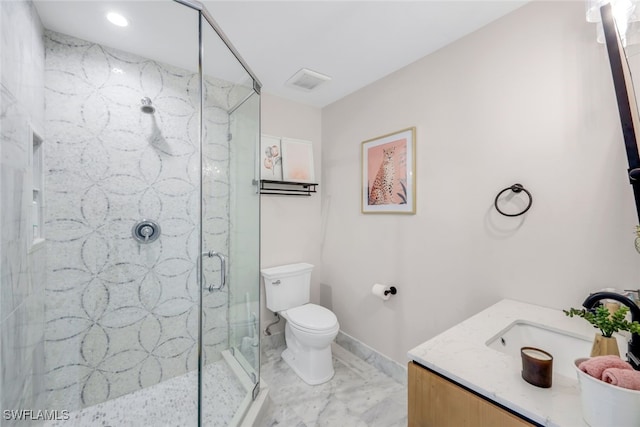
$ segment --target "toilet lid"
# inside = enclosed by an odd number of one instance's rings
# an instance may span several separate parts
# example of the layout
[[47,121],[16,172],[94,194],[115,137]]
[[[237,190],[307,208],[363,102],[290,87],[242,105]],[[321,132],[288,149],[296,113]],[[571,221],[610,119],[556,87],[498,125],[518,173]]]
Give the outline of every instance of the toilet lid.
[[333,328],[337,323],[337,318],[333,312],[321,306],[313,304],[306,304],[304,305],[287,310],[287,316],[291,322],[301,327],[312,330],[324,330]]

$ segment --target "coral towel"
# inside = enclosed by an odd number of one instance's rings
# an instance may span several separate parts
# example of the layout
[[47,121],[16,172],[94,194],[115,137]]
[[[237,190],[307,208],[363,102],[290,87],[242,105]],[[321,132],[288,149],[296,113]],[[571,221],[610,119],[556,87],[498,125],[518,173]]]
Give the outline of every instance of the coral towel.
[[599,356],[591,358],[579,364],[578,368],[592,377],[603,380],[602,376],[604,371],[609,368],[616,368],[624,370],[633,370],[633,368],[626,362],[622,360],[619,356],[611,355]]
[[620,387],[633,390],[640,390],[640,371],[616,368],[608,368],[603,373],[602,380],[610,384]]

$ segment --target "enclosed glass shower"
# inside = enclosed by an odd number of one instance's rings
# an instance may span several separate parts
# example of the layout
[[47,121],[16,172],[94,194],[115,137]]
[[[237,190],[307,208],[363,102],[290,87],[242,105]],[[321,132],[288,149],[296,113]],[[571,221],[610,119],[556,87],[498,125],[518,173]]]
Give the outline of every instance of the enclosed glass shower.
[[[2,385],[0,392],[3,410],[53,410],[41,418],[52,425],[68,425],[67,417],[81,426],[100,421],[117,425],[239,425],[259,392],[259,197],[255,183],[260,127],[260,83],[201,4],[188,0],[105,2],[26,1],[2,2],[2,19],[17,31],[29,31],[32,58],[16,53],[25,46],[3,49],[1,138],[1,271]],[[12,87],[11,73],[15,55],[27,67],[43,67],[43,120],[38,120],[38,96],[26,103],[18,84]],[[102,20],[108,11],[116,11],[129,19],[129,28],[103,27]],[[4,418],[1,425],[18,423],[19,413]],[[4,25],[3,40],[11,29]]]

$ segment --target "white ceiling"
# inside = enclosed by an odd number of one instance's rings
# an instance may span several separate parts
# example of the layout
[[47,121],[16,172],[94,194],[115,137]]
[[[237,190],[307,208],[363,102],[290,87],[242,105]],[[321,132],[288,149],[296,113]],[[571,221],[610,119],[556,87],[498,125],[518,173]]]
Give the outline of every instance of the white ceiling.
[[[202,2],[262,83],[265,92],[317,107],[323,107],[413,62],[474,31],[525,4],[529,0],[359,1],[225,1],[207,0]],[[192,11],[170,0],[158,1],[131,0],[125,1],[91,0],[77,1],[35,0],[36,7],[46,28],[194,70],[197,63],[197,20]],[[332,80],[309,92],[287,86],[285,82],[302,67],[331,76]],[[107,10],[118,10],[130,19],[131,25],[124,29],[114,27],[103,18]],[[218,46],[210,56],[229,56]],[[239,81],[237,67],[231,67],[235,81]]]

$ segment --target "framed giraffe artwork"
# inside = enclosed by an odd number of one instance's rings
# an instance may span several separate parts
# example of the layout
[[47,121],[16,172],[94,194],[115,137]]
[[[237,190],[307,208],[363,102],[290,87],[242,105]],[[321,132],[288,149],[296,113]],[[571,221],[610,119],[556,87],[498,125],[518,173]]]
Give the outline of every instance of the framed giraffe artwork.
[[361,159],[362,171],[361,209],[364,214],[374,213],[379,214],[416,214],[415,165],[415,147],[416,129],[413,127],[362,142],[362,155]]

